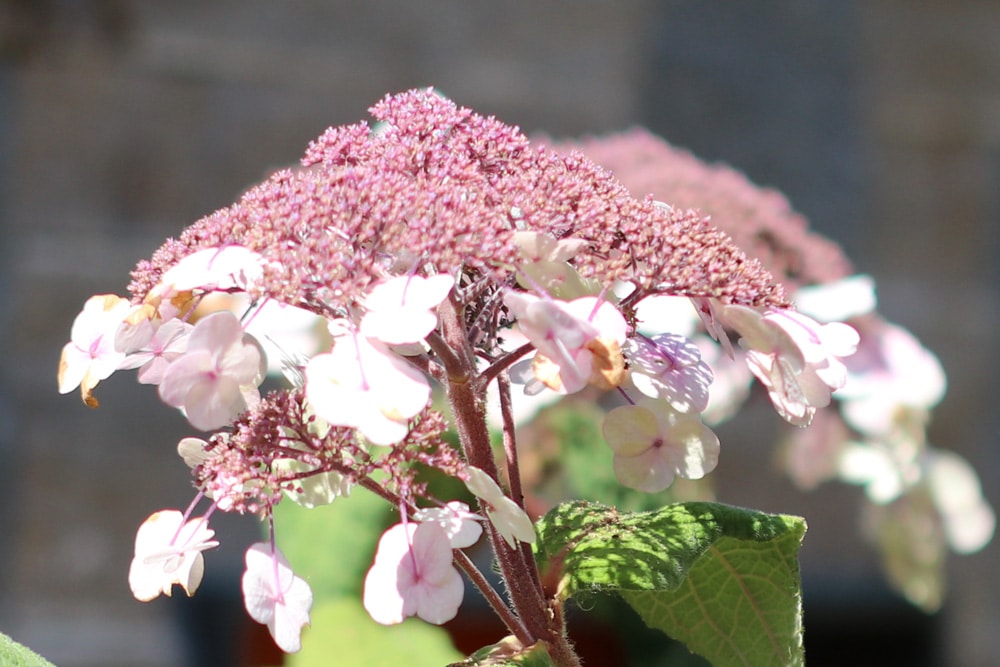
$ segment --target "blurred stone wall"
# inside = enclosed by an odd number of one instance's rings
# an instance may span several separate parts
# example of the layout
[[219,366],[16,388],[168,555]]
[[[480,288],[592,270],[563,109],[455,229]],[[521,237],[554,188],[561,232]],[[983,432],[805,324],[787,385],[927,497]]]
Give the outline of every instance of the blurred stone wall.
[[[182,419],[161,407],[152,390],[123,375],[101,385],[97,412],[55,392],[56,363],[73,317],[89,294],[123,291],[130,267],[184,225],[232,200],[272,168],[296,161],[307,143],[329,125],[356,121],[385,93],[432,84],[460,103],[534,131],[561,136],[611,131],[642,123],[710,158],[731,161],[757,181],[781,188],[825,233],[844,241],[861,268],[878,278],[883,311],[914,330],[944,361],[952,386],[932,431],[937,444],[959,450],[981,469],[989,498],[998,504],[997,412],[990,403],[1000,390],[990,342],[997,330],[1000,229],[997,206],[1000,125],[1000,6],[979,0],[919,3],[768,0],[756,12],[724,2],[549,0],[532,4],[302,0],[291,3],[266,1],[0,0],[0,249],[0,324],[7,355],[0,369],[0,477],[8,499],[0,513],[0,627],[64,667],[199,664],[184,654],[172,617],[177,605],[133,602],[125,580],[136,526],[154,509],[186,505],[191,489],[172,445],[188,432]],[[747,457],[753,478],[727,477],[723,498],[806,514],[810,521],[805,567],[826,576],[863,579],[873,566],[841,490],[803,498]],[[947,665],[987,666],[1000,651],[997,546],[955,561],[953,599],[939,620]],[[254,538],[254,522],[232,521],[220,528],[224,546],[209,559],[206,584],[235,587],[244,543]],[[216,618],[218,637],[239,635],[239,621]]]
[[[912,328],[939,356],[949,376],[949,389],[930,429],[932,443],[959,451],[979,468],[986,495],[996,507],[1000,500],[1000,415],[995,402],[1000,393],[1000,366],[995,351],[1000,322],[1000,3],[975,1],[910,3],[899,0],[859,3],[862,11],[863,110],[868,137],[866,259],[879,282],[882,309],[890,317]],[[951,560],[952,599],[943,616],[949,664],[989,665],[997,662],[1000,620],[1000,548],[996,540],[976,556]]]

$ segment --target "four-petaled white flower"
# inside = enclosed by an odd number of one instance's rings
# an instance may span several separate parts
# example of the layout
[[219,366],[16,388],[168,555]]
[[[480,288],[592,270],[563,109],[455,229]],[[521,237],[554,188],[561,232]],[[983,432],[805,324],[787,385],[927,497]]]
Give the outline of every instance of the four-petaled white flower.
[[149,601],[163,594],[170,596],[173,584],[179,584],[189,596],[193,595],[200,584],[204,573],[203,551],[218,546],[219,542],[213,539],[214,531],[208,528],[207,520],[200,516],[184,523],[183,515],[177,510],[163,510],[153,514],[140,526],[136,536],[134,557],[131,563],[128,580],[133,594],[139,601]]
[[448,295],[454,285],[454,280],[450,275],[440,274],[428,277],[416,276],[395,276],[375,286],[364,300],[366,311],[359,328],[363,336],[375,339],[389,345],[402,345],[422,341],[437,325],[437,316],[434,310]]
[[312,591],[305,580],[295,575],[283,554],[266,543],[254,543],[247,551],[245,558],[246,567],[241,583],[245,607],[249,615],[257,622],[266,625],[277,646],[287,653],[294,653],[301,649],[301,629],[310,623],[310,612],[313,601]]
[[363,605],[374,621],[386,625],[401,623],[405,618],[415,615],[432,624],[443,624],[456,616],[464,594],[464,587],[461,576],[453,565],[452,546],[444,529],[435,522],[397,524],[386,531],[380,539],[374,562],[364,580]]
[[63,347],[59,365],[58,378],[59,392],[65,394],[80,386],[83,402],[96,408],[97,402],[92,393],[97,384],[117,370],[126,355],[115,348],[116,333],[130,310],[130,303],[125,299],[109,294],[94,296],[88,299],[82,311],[76,316],[71,329],[71,340]]
[[602,426],[605,439],[614,452],[613,464],[616,476],[623,485],[645,492],[659,492],[669,487],[677,476],[689,479],[699,479],[716,468],[719,454],[719,441],[716,435],[695,416],[679,413],[664,402],[645,400],[639,404],[622,406],[609,411]]
[[159,387],[159,394],[162,400],[171,406],[183,409],[190,423],[197,428],[207,431],[224,426],[260,398],[256,387],[263,380],[262,355],[259,347],[249,335],[245,334],[236,316],[227,311],[219,311],[207,316],[198,322],[189,336],[187,350],[167,367]]
[[395,355],[382,344],[352,333],[347,333],[336,338],[332,352],[315,356],[306,367],[306,396],[316,415],[332,425],[356,428],[372,443],[378,445],[389,445],[401,441],[408,433],[408,421],[424,409],[430,398],[430,387],[425,377],[415,368]]
[[722,319],[742,336],[741,343],[747,351],[747,363],[753,373],[767,389],[776,411],[789,423],[800,426],[808,425],[817,409],[830,404],[832,391],[843,387],[847,380],[847,370],[840,358],[854,354],[860,337],[854,328],[839,322],[821,324],[804,315],[788,309],[760,311],[741,305],[724,306]]
[[496,482],[485,471],[473,466],[467,466],[468,479],[465,483],[470,492],[483,502],[487,517],[511,549],[515,549],[517,540],[529,543],[534,543],[536,535],[532,522],[524,510],[505,494]]
[[675,410],[685,413],[701,413],[707,408],[709,400],[709,386],[713,381],[712,369],[702,359],[700,350],[696,344],[686,337],[669,333],[662,333],[650,337],[636,336],[627,340],[624,346],[624,352],[630,363],[631,379],[636,388],[647,396],[666,400]]

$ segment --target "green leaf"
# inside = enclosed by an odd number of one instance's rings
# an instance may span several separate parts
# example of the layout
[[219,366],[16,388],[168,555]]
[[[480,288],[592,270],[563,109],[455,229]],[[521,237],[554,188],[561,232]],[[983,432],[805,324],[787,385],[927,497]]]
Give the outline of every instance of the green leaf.
[[357,598],[342,597],[324,602],[313,609],[311,627],[304,630],[302,651],[285,657],[287,667],[327,667],[331,665],[363,665],[367,667],[396,667],[400,665],[415,667],[440,667],[459,659],[461,655],[454,647],[447,632],[442,627],[431,625],[417,619],[410,619],[396,626],[383,626],[372,621]]
[[548,653],[545,642],[541,641],[524,649],[512,635],[497,643],[478,650],[465,660],[448,666],[451,667],[553,667],[553,663]]
[[7,667],[54,667],[52,663],[38,655],[29,649],[14,641],[5,634],[0,633],[0,665]]
[[678,503],[652,512],[622,513],[612,507],[574,501],[557,507],[540,521],[536,556],[549,578],[557,578],[561,594],[567,598],[583,591],[600,590],[619,593],[650,626],[663,631],[711,661],[715,667],[744,666],[764,667],[802,664],[801,591],[797,555],[805,529],[805,521],[795,517],[768,514],[711,503]]

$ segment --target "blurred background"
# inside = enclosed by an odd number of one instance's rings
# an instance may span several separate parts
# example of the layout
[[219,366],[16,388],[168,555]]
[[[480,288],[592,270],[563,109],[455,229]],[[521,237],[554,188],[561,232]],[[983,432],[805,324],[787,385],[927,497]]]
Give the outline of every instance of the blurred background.
[[[7,352],[0,375],[0,629],[64,667],[237,664],[232,644],[258,641],[237,600],[243,547],[257,535],[254,521],[218,522],[224,546],[212,555],[196,607],[165,599],[144,605],[131,599],[126,580],[136,526],[156,508],[186,506],[191,494],[187,473],[173,447],[188,432],[182,418],[158,403],[154,391],[124,374],[101,385],[97,412],[56,391],[56,366],[74,316],[92,293],[124,293],[130,268],[190,222],[231,202],[273,168],[296,162],[309,141],[330,125],[358,121],[384,93],[433,85],[460,104],[556,139],[644,126],[706,159],[730,162],[757,183],[779,187],[818,230],[842,243],[858,268],[877,278],[882,313],[909,328],[941,358],[950,380],[948,396],[934,414],[931,441],[966,456],[980,471],[988,500],[999,504],[1000,369],[995,350],[1000,300],[1000,4],[986,0],[768,0],[755,3],[553,0],[532,3],[394,2],[379,0],[173,0],[0,0],[0,339]],[[802,554],[809,664],[994,666],[1000,653],[1000,546],[950,560],[951,591],[944,609],[934,616],[915,611],[888,591],[857,525],[857,490],[830,485],[804,496],[769,466],[769,448],[729,446],[720,465],[719,499],[807,517],[810,527]],[[201,663],[188,649],[204,636]]]

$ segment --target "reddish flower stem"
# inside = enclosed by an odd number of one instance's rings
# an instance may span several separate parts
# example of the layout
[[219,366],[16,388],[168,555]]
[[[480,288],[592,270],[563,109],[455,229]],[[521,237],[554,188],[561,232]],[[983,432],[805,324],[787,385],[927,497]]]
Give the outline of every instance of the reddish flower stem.
[[[442,336],[440,341],[428,342],[446,366],[448,379],[446,386],[455,421],[456,428],[468,463],[481,469],[497,481],[498,475],[486,422],[485,389],[477,380],[474,356],[470,346],[461,313],[456,303],[450,300],[439,307]],[[562,645],[559,653],[564,654],[558,665],[574,665],[579,664],[565,640],[563,627],[551,627],[552,618],[545,600],[540,594],[531,570],[527,565],[520,549],[511,549],[490,524],[488,533],[512,605],[528,635],[518,638],[526,647],[540,639]],[[452,353],[443,355],[437,349],[441,342],[446,343]],[[449,364],[449,360],[462,360],[461,368],[456,364]]]

